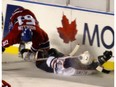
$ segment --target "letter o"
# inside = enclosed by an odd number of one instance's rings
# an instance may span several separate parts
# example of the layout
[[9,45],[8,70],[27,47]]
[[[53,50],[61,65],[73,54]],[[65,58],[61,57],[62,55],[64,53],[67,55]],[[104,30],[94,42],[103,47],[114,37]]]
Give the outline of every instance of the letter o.
[[[101,39],[103,46],[107,48],[107,49],[111,49],[114,45],[114,33],[113,29],[109,26],[105,26],[102,31],[101,34]],[[103,39],[104,33],[106,30],[112,31],[111,32],[113,36],[113,40],[111,44],[109,45],[107,45],[104,41],[104,37]]]

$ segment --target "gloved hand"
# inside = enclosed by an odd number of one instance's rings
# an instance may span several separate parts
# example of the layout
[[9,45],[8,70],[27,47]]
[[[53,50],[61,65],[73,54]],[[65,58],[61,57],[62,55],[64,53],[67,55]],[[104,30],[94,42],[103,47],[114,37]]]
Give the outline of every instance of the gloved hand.
[[3,48],[2,46],[2,52],[6,51],[5,50],[4,46]]
[[98,56],[98,62],[102,65],[106,62],[111,58],[112,58],[112,51],[105,51],[103,54],[103,55]]
[[28,49],[24,49],[21,51],[22,57],[25,61],[30,61],[34,60],[36,53],[35,53]]

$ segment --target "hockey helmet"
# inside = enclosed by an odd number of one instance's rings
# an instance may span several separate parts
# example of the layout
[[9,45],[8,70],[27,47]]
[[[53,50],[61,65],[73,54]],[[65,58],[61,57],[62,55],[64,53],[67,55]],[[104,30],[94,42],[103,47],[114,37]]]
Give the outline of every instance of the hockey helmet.
[[21,34],[21,41],[26,42],[28,42],[32,40],[33,33],[31,29],[26,28],[24,29],[23,30]]
[[87,65],[91,64],[93,61],[94,60],[90,55],[89,51],[85,51],[85,52],[79,55],[79,59],[82,64]]

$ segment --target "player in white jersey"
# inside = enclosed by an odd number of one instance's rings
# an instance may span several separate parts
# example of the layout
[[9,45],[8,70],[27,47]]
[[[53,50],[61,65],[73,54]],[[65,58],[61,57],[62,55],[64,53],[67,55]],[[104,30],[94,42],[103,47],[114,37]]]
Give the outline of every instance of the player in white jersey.
[[[39,52],[41,51],[38,52],[38,57],[41,57],[39,58],[44,57],[42,58],[48,57],[47,62],[46,60],[40,61],[39,60],[37,64],[36,62],[36,66],[41,69],[45,71],[50,72],[57,74],[70,76],[75,75],[81,74],[82,75],[86,75],[98,72],[99,70],[99,72],[108,73],[106,74],[110,73],[110,71],[105,69],[104,68],[102,65],[109,60],[112,56],[112,52],[110,51],[106,51],[102,54],[104,55],[97,56],[99,57],[96,59],[92,58],[89,52],[87,51],[86,51],[81,54],[77,56],[66,56],[62,53],[53,48],[49,50],[48,53],[42,52],[43,51]],[[47,57],[46,55],[47,53]]]

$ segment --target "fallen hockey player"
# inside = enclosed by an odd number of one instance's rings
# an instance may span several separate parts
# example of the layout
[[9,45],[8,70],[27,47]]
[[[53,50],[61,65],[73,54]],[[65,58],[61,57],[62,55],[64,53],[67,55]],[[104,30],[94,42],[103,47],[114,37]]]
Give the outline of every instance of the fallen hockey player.
[[[99,72],[108,73],[106,74],[110,73],[110,71],[105,69],[103,68],[105,67],[102,67],[103,64],[109,60],[112,56],[112,52],[110,51],[105,51],[102,55],[98,56],[98,59],[96,59],[92,58],[89,52],[87,51],[86,51],[78,56],[66,56],[62,53],[53,48],[51,49],[47,52],[46,52],[42,50],[38,51],[38,56],[37,54],[38,59],[41,58],[47,58],[45,57],[49,58],[46,60],[36,61],[36,66],[41,69],[45,71],[50,72],[57,74],[70,76],[75,75],[81,74],[82,75],[86,75],[98,72],[99,70]],[[27,52],[24,52],[23,55],[24,59],[25,57],[25,53]]]

